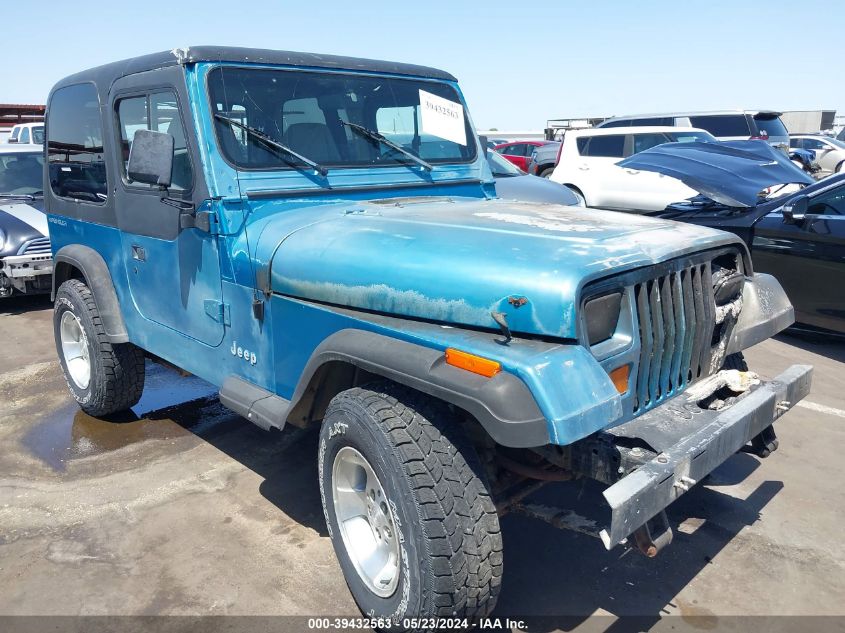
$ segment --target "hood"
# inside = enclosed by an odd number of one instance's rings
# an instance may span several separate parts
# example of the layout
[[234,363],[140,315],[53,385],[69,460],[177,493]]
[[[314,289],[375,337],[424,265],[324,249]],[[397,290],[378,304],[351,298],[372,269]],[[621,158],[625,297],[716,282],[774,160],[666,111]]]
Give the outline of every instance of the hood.
[[0,256],[15,255],[24,243],[33,239],[49,236],[47,216],[43,211],[43,200],[27,201],[0,197],[0,230],[6,239],[0,239]]
[[441,322],[496,329],[491,312],[504,312],[513,332],[576,339],[575,305],[582,285],[591,280],[739,240],[734,236],[710,229],[627,214],[563,206],[539,205],[503,200],[440,199],[344,203],[331,211],[299,209],[313,223],[291,230],[290,215],[280,213],[270,219],[258,239],[255,256],[259,275],[274,293],[337,305]]
[[718,143],[708,142],[684,142],[663,144],[638,153],[618,163],[620,167],[650,171],[678,179],[691,188],[719,203],[733,207],[749,207],[758,204],[760,191],[770,186],[788,183],[812,184],[815,180],[791,162],[785,154],[763,141],[727,141]]

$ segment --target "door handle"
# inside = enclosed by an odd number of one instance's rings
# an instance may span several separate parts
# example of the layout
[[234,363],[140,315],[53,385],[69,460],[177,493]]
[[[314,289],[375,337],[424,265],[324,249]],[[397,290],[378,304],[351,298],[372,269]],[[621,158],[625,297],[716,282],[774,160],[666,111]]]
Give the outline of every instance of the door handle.
[[582,170],[584,170],[585,171],[590,169],[590,167],[586,165],[582,165],[577,169]]
[[625,171],[630,174],[637,174],[641,172],[638,170],[626,168]]
[[139,261],[146,261],[146,254],[145,249],[141,246],[134,244],[131,246],[132,252],[132,258]]

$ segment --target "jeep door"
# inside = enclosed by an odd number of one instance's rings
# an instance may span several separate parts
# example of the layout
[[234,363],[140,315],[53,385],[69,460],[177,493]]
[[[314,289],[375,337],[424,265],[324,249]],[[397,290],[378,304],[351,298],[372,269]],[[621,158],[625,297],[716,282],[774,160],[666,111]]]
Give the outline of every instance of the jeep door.
[[845,229],[845,184],[810,198],[807,214],[803,219],[791,224],[787,223],[779,210],[764,216],[755,226],[752,247],[752,254],[755,271],[773,274],[781,283],[795,309],[797,322],[845,333]]
[[[189,149],[190,135],[184,134],[189,120],[175,85],[138,86],[138,80],[130,76],[117,81],[111,93],[111,107],[115,129],[117,171],[121,176],[115,185],[115,207],[121,234],[124,264],[133,302],[139,313],[147,319],[209,345],[216,346],[223,340],[225,316],[223,306],[218,245],[215,236],[196,228],[180,229],[180,215],[192,212],[192,198],[198,166],[193,163]],[[134,134],[139,128],[168,133],[173,136],[175,149],[171,187],[165,192],[146,184],[130,182],[127,176],[127,164]],[[154,337],[146,348],[154,352]],[[164,202],[164,195],[172,199]]]

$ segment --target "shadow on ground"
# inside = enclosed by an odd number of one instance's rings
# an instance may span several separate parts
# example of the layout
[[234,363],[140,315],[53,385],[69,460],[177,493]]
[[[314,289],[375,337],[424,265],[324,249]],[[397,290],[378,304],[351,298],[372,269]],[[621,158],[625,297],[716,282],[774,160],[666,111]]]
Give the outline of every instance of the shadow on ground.
[[837,362],[845,362],[845,339],[822,333],[809,333],[790,330],[780,334],[773,338],[781,342],[818,355],[823,356]]
[[[718,487],[742,481],[759,466],[757,458],[737,453],[711,475],[706,486],[699,485],[671,507],[670,522],[676,529],[673,543],[654,559],[618,547],[608,553],[598,539],[560,531],[536,520],[508,514],[501,521],[505,543],[505,582],[495,617],[518,617],[525,621],[527,631],[538,632],[573,629],[599,609],[616,616],[638,616],[638,630],[649,630],[663,615],[679,612],[697,618],[700,625],[717,618],[706,609],[695,605],[673,605],[672,600],[744,528],[758,520],[759,513],[782,488],[781,481],[765,481],[745,500],[719,492]],[[317,428],[304,431],[292,427],[283,432],[265,432],[224,409],[213,394],[105,421],[87,416],[72,405],[61,409],[33,428],[42,428],[40,439],[29,436],[24,442],[32,452],[61,472],[68,460],[105,453],[149,439],[200,438],[263,478],[258,492],[293,520],[327,537],[317,480]],[[600,487],[592,482],[551,484],[534,495],[531,500],[572,509],[585,516],[600,516],[604,511]],[[164,378],[154,383],[147,407],[160,404],[154,385],[172,383]],[[629,623],[608,621],[608,631],[622,631]]]
[[25,314],[33,310],[40,310],[51,307],[52,303],[49,294],[41,294],[39,295],[17,295],[12,297],[0,299],[0,314],[15,315],[20,315]]

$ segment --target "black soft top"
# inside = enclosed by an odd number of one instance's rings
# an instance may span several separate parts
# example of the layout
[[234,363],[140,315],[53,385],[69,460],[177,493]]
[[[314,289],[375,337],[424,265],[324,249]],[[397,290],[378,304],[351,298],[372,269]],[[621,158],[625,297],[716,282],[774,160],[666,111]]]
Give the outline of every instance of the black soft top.
[[234,62],[256,64],[285,65],[386,73],[452,81],[456,81],[454,76],[438,69],[417,65],[332,55],[250,48],[214,46],[196,46],[149,54],[111,63],[74,74],[59,81],[53,89],[85,81],[95,81],[101,91],[107,90],[111,83],[124,76],[171,66],[185,65],[197,62]]

